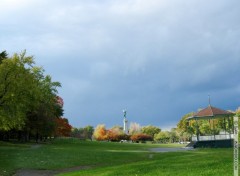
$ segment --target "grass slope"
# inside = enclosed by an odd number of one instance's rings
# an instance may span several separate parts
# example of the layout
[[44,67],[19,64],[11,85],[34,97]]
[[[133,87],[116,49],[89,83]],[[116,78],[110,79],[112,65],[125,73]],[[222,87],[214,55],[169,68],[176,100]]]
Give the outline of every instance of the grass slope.
[[232,149],[199,149],[195,151],[161,153],[152,153],[147,151],[148,148],[155,147],[179,147],[179,145],[136,144],[100,142],[91,142],[75,140],[56,140],[51,144],[38,145],[26,144],[22,144],[0,143],[0,175],[12,175],[16,170],[24,168],[31,169],[57,170],[59,169],[80,166],[90,166],[90,169],[83,170],[75,172],[62,174],[62,176],[75,176],[82,175],[86,176],[95,175],[103,176],[118,175],[134,175],[132,176],[141,175],[191,175],[234,175],[232,170],[233,156]]

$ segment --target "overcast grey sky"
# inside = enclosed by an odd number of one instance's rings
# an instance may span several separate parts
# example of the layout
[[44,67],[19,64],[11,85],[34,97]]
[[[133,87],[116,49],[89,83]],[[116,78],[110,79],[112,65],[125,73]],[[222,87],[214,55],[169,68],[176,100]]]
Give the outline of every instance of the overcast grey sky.
[[102,0],[0,0],[0,50],[6,50],[11,55],[16,52],[18,53],[26,49],[29,55],[34,55],[37,64],[44,67],[47,74],[51,75],[54,81],[62,82],[62,88],[58,90],[60,95],[64,100],[65,115],[74,127],[81,127],[88,125],[106,124],[108,128],[115,125],[122,125],[123,116],[122,109],[127,109],[129,122],[137,122],[143,126],[150,124],[165,128],[174,127],[183,115],[208,105],[208,97],[210,93],[212,105],[219,108],[235,110],[240,104],[240,1],[234,0]]

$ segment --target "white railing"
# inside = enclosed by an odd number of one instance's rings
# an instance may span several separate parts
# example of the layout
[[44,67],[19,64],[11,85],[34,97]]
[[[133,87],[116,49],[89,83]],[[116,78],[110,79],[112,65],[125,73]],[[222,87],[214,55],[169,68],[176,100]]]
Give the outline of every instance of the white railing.
[[[199,136],[199,141],[205,141],[216,140],[220,140],[233,139],[234,137],[234,135],[232,134],[220,134],[222,135],[217,135],[213,136],[215,135],[203,136]],[[197,141],[197,136],[193,136],[192,139],[192,141]]]

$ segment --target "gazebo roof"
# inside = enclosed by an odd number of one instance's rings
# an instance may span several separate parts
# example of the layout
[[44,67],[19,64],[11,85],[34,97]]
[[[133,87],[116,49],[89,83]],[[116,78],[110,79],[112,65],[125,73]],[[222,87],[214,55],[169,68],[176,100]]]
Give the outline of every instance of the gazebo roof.
[[199,112],[193,114],[193,116],[189,117],[188,120],[195,119],[207,119],[211,118],[224,117],[232,115],[232,113],[228,111],[223,110],[212,106],[210,104],[208,107],[204,109],[199,111]]

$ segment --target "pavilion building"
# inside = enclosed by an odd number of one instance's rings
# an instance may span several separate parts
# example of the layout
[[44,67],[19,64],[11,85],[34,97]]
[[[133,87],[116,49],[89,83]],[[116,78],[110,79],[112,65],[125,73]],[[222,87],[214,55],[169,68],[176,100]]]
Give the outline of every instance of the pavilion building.
[[[189,145],[189,146],[200,147],[231,147],[233,144],[233,136],[234,138],[233,131],[233,113],[214,107],[209,104],[208,108],[203,109],[198,112],[193,114],[194,115],[190,117],[186,120],[190,121],[194,120],[196,123],[195,127],[196,131],[196,135],[192,137],[192,141]],[[208,135],[201,136],[200,133],[198,124],[200,120],[207,120],[212,130],[212,134]],[[215,134],[216,123],[215,125],[214,122],[215,118],[216,119],[222,119],[224,123],[224,127],[223,131],[219,134]],[[228,129],[227,130],[226,124],[228,124]]]

